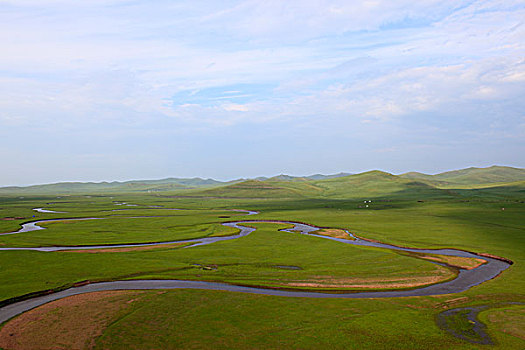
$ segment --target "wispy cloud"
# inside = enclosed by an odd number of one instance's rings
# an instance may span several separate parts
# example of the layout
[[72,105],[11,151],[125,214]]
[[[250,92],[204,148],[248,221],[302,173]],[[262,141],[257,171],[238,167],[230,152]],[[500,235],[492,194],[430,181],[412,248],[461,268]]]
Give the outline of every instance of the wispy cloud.
[[[175,141],[168,136],[186,131],[211,136],[217,129],[230,139],[222,143],[225,152],[237,144],[228,134],[233,131],[254,133],[298,127],[306,139],[313,139],[321,130],[326,138],[342,134],[358,138],[366,131],[373,140],[385,140],[400,145],[408,139],[421,146],[438,134],[445,139],[462,135],[467,143],[478,135],[489,135],[495,144],[506,138],[523,149],[524,118],[525,70],[525,7],[521,1],[509,0],[453,1],[248,1],[204,2],[159,0],[154,2],[117,0],[110,1],[0,0],[0,40],[3,44],[0,65],[0,136],[16,133],[46,135],[51,140],[76,132],[103,138],[104,129],[120,130],[120,143],[132,143],[132,137],[142,139],[149,148],[153,139],[139,136],[155,134],[174,149]],[[410,157],[407,149],[393,144],[378,148],[398,151],[406,160]],[[194,149],[192,140],[187,140],[189,150]]]

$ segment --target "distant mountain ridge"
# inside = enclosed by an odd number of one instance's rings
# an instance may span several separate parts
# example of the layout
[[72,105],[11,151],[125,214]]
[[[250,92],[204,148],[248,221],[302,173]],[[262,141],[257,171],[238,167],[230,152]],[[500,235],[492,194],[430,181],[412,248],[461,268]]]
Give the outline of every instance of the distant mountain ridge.
[[354,174],[349,173],[341,172],[336,174],[330,175],[316,174],[308,176],[305,178],[312,180],[321,180],[335,178],[348,176]]
[[0,187],[0,194],[23,194],[27,193],[50,194],[60,193],[65,194],[96,192],[108,193],[117,192],[177,192],[200,196],[258,197],[309,197],[326,196],[336,198],[347,198],[366,195],[375,196],[400,192],[443,194],[451,189],[482,188],[513,184],[519,187],[525,184],[525,169],[500,166],[492,166],[487,168],[469,168],[445,172],[433,175],[416,172],[410,172],[399,175],[394,175],[386,172],[375,170],[357,174],[341,173],[329,175],[317,174],[302,177],[283,174],[272,177],[258,177],[254,179],[241,179],[225,182],[212,179],[194,178],[168,178],[156,180],[136,180],[120,182],[68,182],[20,187]]
[[297,181],[320,180],[330,179],[334,178],[343,177],[353,174],[347,173],[342,172],[340,173],[330,175],[316,174],[308,176],[294,176],[283,174],[278,175],[270,178],[257,178],[255,179],[277,181]]
[[166,178],[157,180],[134,180],[121,182],[117,181],[109,182],[63,182],[51,184],[36,185],[20,187],[19,186],[1,187],[0,193],[11,192],[31,192],[44,193],[60,191],[63,193],[77,193],[93,191],[101,191],[105,192],[112,191],[123,191],[127,190],[134,191],[152,191],[165,190],[188,189],[227,184],[232,182],[223,182],[212,179],[192,178]]
[[[48,184],[25,186],[12,186],[0,187],[0,193],[53,193],[57,192],[64,193],[79,193],[95,191],[109,192],[116,191],[155,191],[184,190],[203,188],[225,185],[244,181],[247,179],[240,179],[229,181],[220,181],[209,178],[205,179],[197,177],[191,178],[171,178],[152,180],[137,180],[104,182],[63,182]],[[296,181],[307,180],[313,178],[318,179],[331,178],[348,175],[346,173],[338,173],[340,174],[327,175],[317,174],[305,177],[297,177],[282,174],[270,179],[286,181]],[[271,178],[263,177],[259,177],[255,180],[265,181]]]

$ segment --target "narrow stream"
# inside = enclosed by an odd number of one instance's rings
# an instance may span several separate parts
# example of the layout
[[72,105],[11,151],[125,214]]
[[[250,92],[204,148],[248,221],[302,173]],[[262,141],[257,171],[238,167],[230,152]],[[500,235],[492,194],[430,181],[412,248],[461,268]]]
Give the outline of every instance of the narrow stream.
[[[333,240],[346,244],[374,247],[400,251],[438,254],[451,256],[484,259],[487,263],[470,270],[460,269],[458,276],[453,280],[424,287],[410,290],[363,292],[329,293],[308,291],[294,291],[240,286],[221,283],[198,281],[172,280],[131,280],[96,283],[75,287],[55,293],[37,297],[11,304],[0,308],[0,323],[5,321],[21,313],[51,301],[78,294],[100,291],[117,290],[158,289],[196,289],[217,290],[287,297],[328,298],[381,298],[422,296],[457,293],[461,292],[495,277],[510,266],[508,262],[478,255],[474,253],[453,249],[427,249],[405,248],[387,244],[367,241],[356,237],[352,240],[335,238],[311,233],[320,229],[312,225],[290,221],[273,221],[294,225],[289,229],[283,229],[282,231],[307,235]],[[241,225],[266,221],[248,220],[243,221],[227,222],[222,225],[240,229],[239,233],[231,236],[215,237],[207,237],[194,239],[132,244],[37,247],[0,247],[0,251],[19,250],[28,250],[50,252],[77,249],[93,249],[148,246],[175,243],[193,243],[187,248],[240,238],[248,235],[257,229]],[[44,222],[60,221],[56,220],[42,220],[24,224],[19,231],[4,234],[12,234],[44,229],[37,224]],[[75,220],[89,220],[98,218],[81,218]],[[257,214],[257,212],[245,211],[249,215]]]
[[481,312],[489,309],[498,308],[511,305],[525,305],[525,303],[517,302],[504,302],[492,304],[453,308],[446,310],[438,314],[436,318],[436,324],[442,329],[454,336],[472,343],[478,344],[491,345],[495,344],[486,330],[487,326],[478,319],[478,314]]

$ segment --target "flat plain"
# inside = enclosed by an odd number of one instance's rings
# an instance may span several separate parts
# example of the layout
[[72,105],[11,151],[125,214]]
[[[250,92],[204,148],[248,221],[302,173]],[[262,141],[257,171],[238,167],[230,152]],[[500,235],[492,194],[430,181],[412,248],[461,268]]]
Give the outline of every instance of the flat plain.
[[[106,189],[41,188],[0,192],[0,232],[16,232],[23,223],[45,220],[39,224],[41,230],[0,235],[0,248],[77,247],[66,251],[0,250],[0,305],[5,306],[24,299],[81,285],[124,280],[177,280],[204,281],[280,290],[349,293],[361,291],[410,290],[455,279],[462,269],[475,269],[482,261],[351,245],[320,237],[282,230],[294,226],[280,221],[304,222],[324,229],[318,233],[342,238],[347,231],[353,236],[404,247],[437,249],[451,248],[506,258],[514,263],[500,275],[460,293],[396,298],[367,298],[345,299],[271,296],[227,291],[178,289],[110,291],[81,294],[50,302],[6,321],[0,327],[0,349],[65,348],[125,349],[162,348],[279,348],[469,349],[482,347],[512,349],[525,348],[525,185],[522,177],[506,173],[507,169],[491,169],[444,175],[434,178],[412,173],[396,176],[378,171],[329,179],[278,178],[175,190],[147,184]],[[247,236],[200,245],[172,242],[210,237],[232,237],[240,231],[220,223],[245,220],[258,221],[244,224],[257,229]],[[461,311],[439,323],[439,315],[447,310],[482,307],[473,322]],[[110,245],[156,243],[152,245],[117,248]],[[93,245],[103,245],[96,249],[84,249]],[[486,333],[476,331],[479,324]],[[256,211],[255,216],[242,210]]]

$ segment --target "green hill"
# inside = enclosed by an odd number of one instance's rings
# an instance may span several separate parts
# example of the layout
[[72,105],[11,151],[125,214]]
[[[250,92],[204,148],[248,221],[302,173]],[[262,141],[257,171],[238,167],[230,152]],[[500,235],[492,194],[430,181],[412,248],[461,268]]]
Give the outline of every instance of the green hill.
[[525,169],[501,166],[492,166],[485,168],[478,168],[472,167],[464,169],[445,172],[435,175],[431,175],[415,172],[410,172],[398,176],[408,179],[423,180],[427,183],[440,187],[453,187],[456,185],[478,187],[478,185],[515,182],[525,180]]
[[210,189],[187,192],[193,195],[200,196],[223,197],[256,198],[287,198],[310,197],[315,197],[322,193],[323,189],[315,186],[309,180],[299,181],[281,180],[274,178],[263,181],[257,180],[249,180],[237,183],[231,185],[218,187]]
[[439,189],[427,184],[409,179],[405,179],[391,174],[379,171],[371,171],[365,173],[319,180],[311,180],[303,178],[274,177],[264,181],[250,180],[226,186],[216,187],[211,189],[191,191],[192,195],[201,196],[224,197],[260,198],[313,198],[354,199],[376,198],[399,195],[416,197],[421,196],[450,196],[450,191]]
[[[389,173],[375,170],[353,175],[342,173],[331,175],[314,175],[306,177],[297,177],[286,175],[280,175],[269,178],[262,177],[257,179],[222,182],[211,179],[193,178],[169,178],[158,180],[139,180],[120,182],[70,182],[22,187],[8,187],[0,188],[0,194],[60,194],[160,192],[178,195],[245,198],[308,198],[359,199],[401,196],[414,198],[421,197],[438,197],[456,195],[459,191],[479,189],[494,194],[509,190],[516,194],[520,194],[525,182],[525,169],[497,166],[485,168],[470,168],[446,172],[434,175],[412,172],[396,176]],[[498,187],[499,189],[488,190],[493,187]]]
[[365,197],[375,198],[395,195],[414,196],[449,196],[448,192],[434,187],[425,183],[408,179],[404,179],[386,172],[378,171],[371,171],[363,173],[314,182],[316,185],[324,188],[323,196],[333,198],[367,198]]

